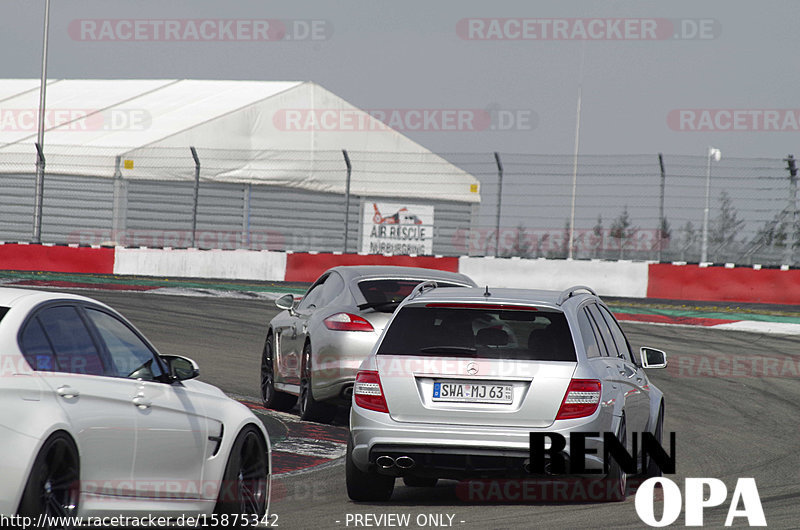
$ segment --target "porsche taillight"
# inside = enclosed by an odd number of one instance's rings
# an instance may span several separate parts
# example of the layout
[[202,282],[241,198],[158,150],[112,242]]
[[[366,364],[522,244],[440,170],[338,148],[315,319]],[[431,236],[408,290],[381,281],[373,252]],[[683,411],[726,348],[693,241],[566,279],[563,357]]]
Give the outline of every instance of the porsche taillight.
[[370,322],[359,316],[344,312],[340,312],[332,315],[323,320],[324,325],[330,330],[343,331],[374,331],[374,329]]

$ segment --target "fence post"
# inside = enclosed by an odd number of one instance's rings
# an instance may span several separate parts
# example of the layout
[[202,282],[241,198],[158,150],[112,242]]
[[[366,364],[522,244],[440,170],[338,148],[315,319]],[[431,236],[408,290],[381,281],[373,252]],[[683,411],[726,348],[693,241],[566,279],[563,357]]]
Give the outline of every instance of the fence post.
[[200,169],[201,167],[198,155],[194,146],[190,147],[191,153],[195,163],[195,174],[193,194],[193,209],[192,218],[191,241],[192,248],[196,248],[196,233],[197,217],[199,194],[199,189]]
[[496,220],[495,243],[495,257],[499,256],[499,244],[501,217],[502,199],[503,177],[504,170],[503,169],[503,165],[498,152],[494,152],[494,156],[498,171],[498,184],[497,203]]
[[792,265],[794,261],[795,232],[797,229],[798,218],[797,197],[797,175],[798,171],[796,165],[796,160],[791,153],[785,160],[790,176],[789,212],[791,215],[791,222],[788,233],[788,238],[785,257],[785,265]]
[[666,178],[664,162],[662,153],[658,153],[658,157],[660,168],[660,191],[659,214],[659,226],[657,232],[658,237],[657,248],[657,260],[660,264],[662,260],[662,250],[664,239],[663,229],[665,225],[664,211],[665,191],[665,178]]
[[50,0],[45,0],[42,55],[37,134],[37,141],[35,145],[37,152],[37,159],[35,185],[33,236],[33,243],[41,243],[42,216],[43,204],[43,191],[45,172],[45,158],[43,153],[44,135],[44,125],[46,109],[46,93],[49,23]]
[[349,230],[350,193],[352,168],[350,159],[347,150],[343,149],[342,152],[346,166],[346,176],[345,199],[344,228],[344,237],[343,252],[347,253],[348,246]]
[[35,145],[37,155],[35,189],[34,218],[32,239],[34,243],[41,243],[42,214],[43,204],[43,189],[45,169],[45,158],[41,144],[38,141]]
[[243,207],[244,209],[242,223],[242,233],[241,246],[250,249],[251,243],[251,211],[252,189],[252,183],[247,183],[243,189]]
[[117,245],[125,243],[120,241],[120,235],[124,233],[125,229],[127,213],[127,196],[126,183],[122,177],[121,168],[121,155],[115,156],[115,169],[113,181],[112,228],[111,240]]

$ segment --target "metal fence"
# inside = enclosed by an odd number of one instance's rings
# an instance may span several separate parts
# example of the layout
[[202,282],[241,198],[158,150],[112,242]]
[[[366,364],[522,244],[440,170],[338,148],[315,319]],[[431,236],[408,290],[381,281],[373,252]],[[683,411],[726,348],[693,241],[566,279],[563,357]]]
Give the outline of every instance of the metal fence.
[[[481,205],[475,209],[442,196],[412,201],[435,206],[434,254],[595,259],[626,259],[699,262],[707,241],[707,262],[795,266],[800,258],[800,222],[798,218],[797,181],[786,158],[754,159],[669,155],[579,155],[576,165],[572,155],[537,155],[494,153],[443,153],[429,160],[416,153],[350,152],[353,171],[368,163],[418,190],[445,173],[447,161],[475,176],[480,182]],[[142,246],[267,249],[303,251],[358,251],[362,205],[376,198],[356,193],[347,199],[343,193],[313,192],[290,187],[236,182],[235,177],[219,183],[198,175],[188,146],[152,151],[137,157],[153,167],[155,177],[141,180],[123,179],[118,171],[119,157],[75,149],[74,156],[64,156],[74,169],[60,174],[45,173],[41,231],[42,242]],[[33,231],[35,156],[9,158],[0,147],[0,241],[31,241]],[[295,151],[276,153],[274,172],[287,171],[301,161],[306,169],[345,182],[349,170],[341,151],[307,153]],[[232,169],[241,166],[247,152],[218,150],[200,150],[202,165]],[[182,180],[158,180],[158,168],[180,169]],[[81,168],[108,166],[108,177],[83,176]]]

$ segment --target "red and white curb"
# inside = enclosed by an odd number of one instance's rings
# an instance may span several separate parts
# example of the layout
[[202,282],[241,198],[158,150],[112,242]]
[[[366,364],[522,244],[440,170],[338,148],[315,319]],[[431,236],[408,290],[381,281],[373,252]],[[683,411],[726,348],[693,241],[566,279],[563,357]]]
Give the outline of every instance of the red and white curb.
[[240,398],[239,401],[258,414],[264,414],[269,416],[271,420],[278,421],[285,430],[285,435],[280,436],[273,441],[272,452],[273,475],[284,475],[293,474],[328,463],[345,456],[347,439],[349,432],[348,428],[344,426],[331,425],[300,421],[298,417],[291,414],[268,409],[252,401]]

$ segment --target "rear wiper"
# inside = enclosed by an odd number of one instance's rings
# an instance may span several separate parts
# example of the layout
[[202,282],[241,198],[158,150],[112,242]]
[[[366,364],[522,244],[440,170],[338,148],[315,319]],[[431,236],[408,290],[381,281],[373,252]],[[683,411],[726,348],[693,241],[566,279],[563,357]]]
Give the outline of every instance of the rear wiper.
[[474,355],[477,353],[477,349],[473,347],[455,346],[432,346],[419,349],[420,353],[431,353],[448,354],[461,355],[465,354]]
[[358,309],[363,309],[380,307],[387,306],[397,306],[401,302],[384,301],[382,302],[369,302],[358,305]]

